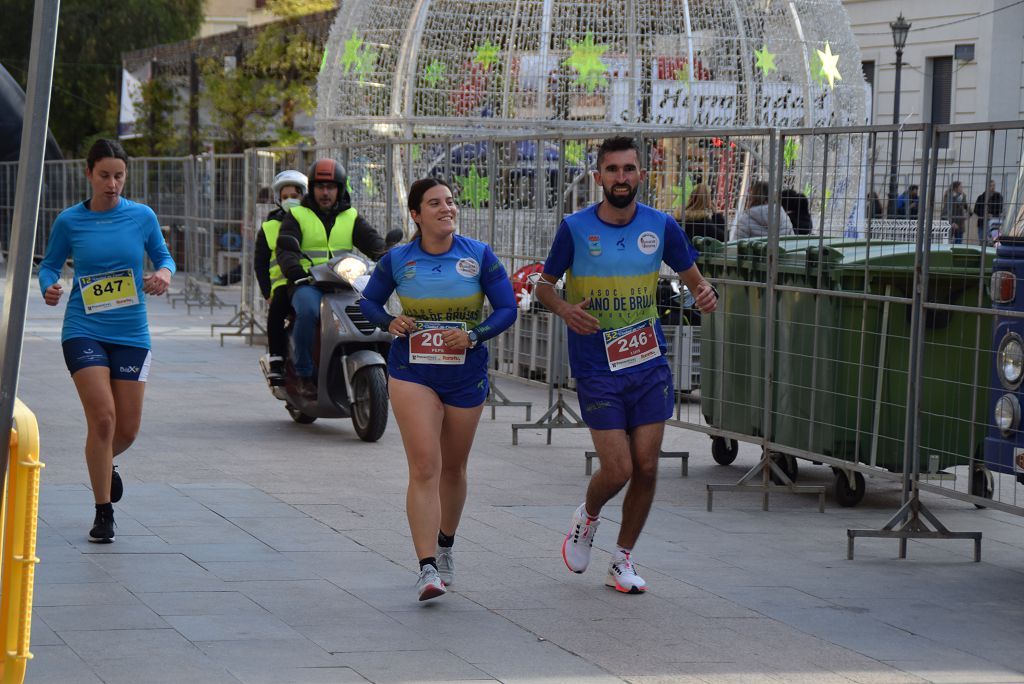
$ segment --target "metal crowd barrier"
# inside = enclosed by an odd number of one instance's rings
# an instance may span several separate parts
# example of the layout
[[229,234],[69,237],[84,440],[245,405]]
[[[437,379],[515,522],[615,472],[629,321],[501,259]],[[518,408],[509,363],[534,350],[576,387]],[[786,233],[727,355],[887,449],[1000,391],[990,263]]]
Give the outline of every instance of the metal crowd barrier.
[[[737,237],[755,180],[768,183],[767,238],[734,241],[700,240],[700,265],[723,294],[719,312],[701,318],[671,286],[676,275],[665,273],[657,307],[671,345],[670,356],[679,390],[674,426],[707,433],[715,462],[732,463],[740,440],[760,446],[763,458],[734,484],[714,484],[708,492],[734,490],[759,492],[767,509],[771,495],[780,491],[813,493],[824,506],[825,487],[796,485],[801,461],[833,468],[831,498],[841,505],[856,505],[873,481],[900,481],[911,508],[922,490],[1020,514],[1014,471],[994,469],[985,457],[984,439],[992,430],[993,311],[987,285],[994,257],[989,222],[1010,221],[1020,207],[1021,124],[1015,122],[958,126],[864,126],[847,128],[638,131],[647,178],[639,198],[693,228],[684,208],[703,185],[709,192],[730,238]],[[404,200],[411,181],[429,175],[451,181],[460,200],[460,231],[489,243],[508,271],[523,302],[519,322],[492,343],[492,372],[548,384],[550,409],[533,427],[583,427],[563,400],[572,385],[550,315],[533,304],[526,274],[544,259],[562,216],[599,200],[601,191],[592,176],[597,143],[612,130],[576,136],[562,131],[540,135],[364,141],[331,148],[251,149],[241,158],[224,155],[137,161],[129,176],[151,183],[138,193],[183,233],[172,233],[197,304],[214,306],[219,259],[240,261],[241,304],[235,317],[220,326],[252,343],[260,338],[266,309],[252,275],[254,246],[260,225],[274,205],[268,188],[276,172],[290,168],[306,170],[315,158],[332,156],[346,165],[353,205],[382,234],[392,228],[411,229]],[[49,166],[45,209],[56,212],[83,190],[78,168],[59,162]],[[1004,197],[1003,207],[964,217],[991,181]],[[226,249],[219,238],[235,230],[241,235],[239,249]],[[790,224],[810,231],[795,237],[780,236]],[[10,184],[10,170],[0,166],[0,189]]]

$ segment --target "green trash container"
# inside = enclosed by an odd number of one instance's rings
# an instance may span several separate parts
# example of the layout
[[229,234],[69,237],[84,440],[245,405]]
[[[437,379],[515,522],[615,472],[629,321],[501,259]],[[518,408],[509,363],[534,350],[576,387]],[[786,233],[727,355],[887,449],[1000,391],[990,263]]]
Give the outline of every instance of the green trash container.
[[[773,421],[774,441],[794,448],[897,471],[902,470],[911,318],[911,305],[822,296],[815,330],[815,296],[781,291],[778,296]],[[981,413],[987,404],[986,380],[992,323],[966,312],[926,310],[921,407],[921,469],[946,468],[975,453],[985,434],[969,421],[972,402]],[[780,282],[816,286],[819,259],[822,265],[822,289],[912,298],[915,244],[834,240],[807,248],[803,265],[792,251],[779,259]],[[984,254],[976,247],[942,245],[933,247],[929,256],[929,302],[974,307],[979,303],[979,269]],[[989,308],[991,301],[982,286],[980,305]],[[990,272],[994,254],[985,255],[985,273]],[[938,463],[928,463],[932,455],[938,455]]]
[[764,270],[755,263],[758,256],[753,252],[757,241],[747,240],[726,244],[707,238],[697,237],[693,243],[700,254],[698,264],[704,277],[740,282],[718,284],[720,299],[717,312],[702,317],[701,346],[701,411],[708,424],[721,429],[748,435],[760,435],[763,422]]
[[[763,436],[766,327],[767,239],[757,238],[737,241],[725,244],[710,239],[697,237],[694,244],[701,254],[698,263],[705,277],[722,278],[742,283],[719,284],[720,299],[718,311],[702,319],[701,368],[701,410],[708,424],[722,429],[753,436]],[[779,264],[798,264],[801,270],[806,266],[808,249],[818,250],[818,238],[794,236],[780,239]],[[806,280],[796,280],[796,284],[807,286]],[[794,301],[799,305],[807,298],[798,298]],[[790,268],[795,274],[799,269]]]

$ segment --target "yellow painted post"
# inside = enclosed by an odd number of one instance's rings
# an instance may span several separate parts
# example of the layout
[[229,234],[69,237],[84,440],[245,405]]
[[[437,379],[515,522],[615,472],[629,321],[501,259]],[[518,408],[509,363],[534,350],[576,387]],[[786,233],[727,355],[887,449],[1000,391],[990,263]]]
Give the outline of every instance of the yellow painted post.
[[40,473],[38,424],[34,415],[20,400],[16,399],[10,441],[10,460],[0,514],[2,525],[0,579],[0,645],[3,651],[0,661],[0,683],[5,684],[21,684],[24,680],[28,660],[33,657],[29,650],[35,564],[40,560],[35,557],[38,511]]

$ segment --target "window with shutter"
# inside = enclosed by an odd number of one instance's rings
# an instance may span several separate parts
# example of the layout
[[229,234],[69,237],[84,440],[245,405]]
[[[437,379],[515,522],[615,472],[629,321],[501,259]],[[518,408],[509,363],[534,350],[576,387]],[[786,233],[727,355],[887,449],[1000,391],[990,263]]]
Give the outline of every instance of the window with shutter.
[[875,63],[872,59],[868,61],[862,61],[862,69],[865,80],[869,87],[871,95],[870,102],[871,103],[870,112],[868,112],[869,120],[872,124],[874,122],[875,82]]
[[[930,119],[933,124],[949,124],[952,119],[952,89],[953,57],[948,57],[929,58],[932,79],[931,84],[931,100]],[[949,136],[947,132],[939,135],[938,144],[940,148],[947,148],[949,144]]]

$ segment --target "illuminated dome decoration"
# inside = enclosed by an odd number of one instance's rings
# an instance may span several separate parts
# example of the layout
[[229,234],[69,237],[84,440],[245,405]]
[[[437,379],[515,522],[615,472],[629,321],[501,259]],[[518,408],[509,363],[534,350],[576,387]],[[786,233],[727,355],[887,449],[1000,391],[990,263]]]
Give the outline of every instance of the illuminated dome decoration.
[[[318,84],[317,143],[331,148],[376,138],[456,137],[563,132],[580,138],[615,127],[657,135],[657,130],[822,127],[865,124],[867,92],[859,52],[840,0],[354,0],[345,0],[331,31]],[[829,203],[828,232],[839,230],[862,193],[864,143],[850,139],[819,144],[818,135],[786,150],[787,185]],[[664,170],[653,193],[677,209],[691,182],[686,160]],[[743,191],[718,187],[720,202],[735,209]],[[350,176],[378,186],[369,167],[350,170]],[[767,160],[761,148],[753,174],[767,177]],[[690,150],[659,150],[666,158],[693,159]],[[832,168],[825,193],[819,187],[823,160]],[[448,169],[467,179],[483,171],[482,154],[480,168]],[[400,186],[404,167],[396,161],[394,168]]]
[[317,134],[320,144],[350,141],[357,131],[410,134],[464,132],[467,128],[534,131],[562,126],[607,129],[609,125],[699,127],[822,126],[864,124],[866,97],[860,55],[840,0],[388,0],[346,0],[333,25],[320,78]]

